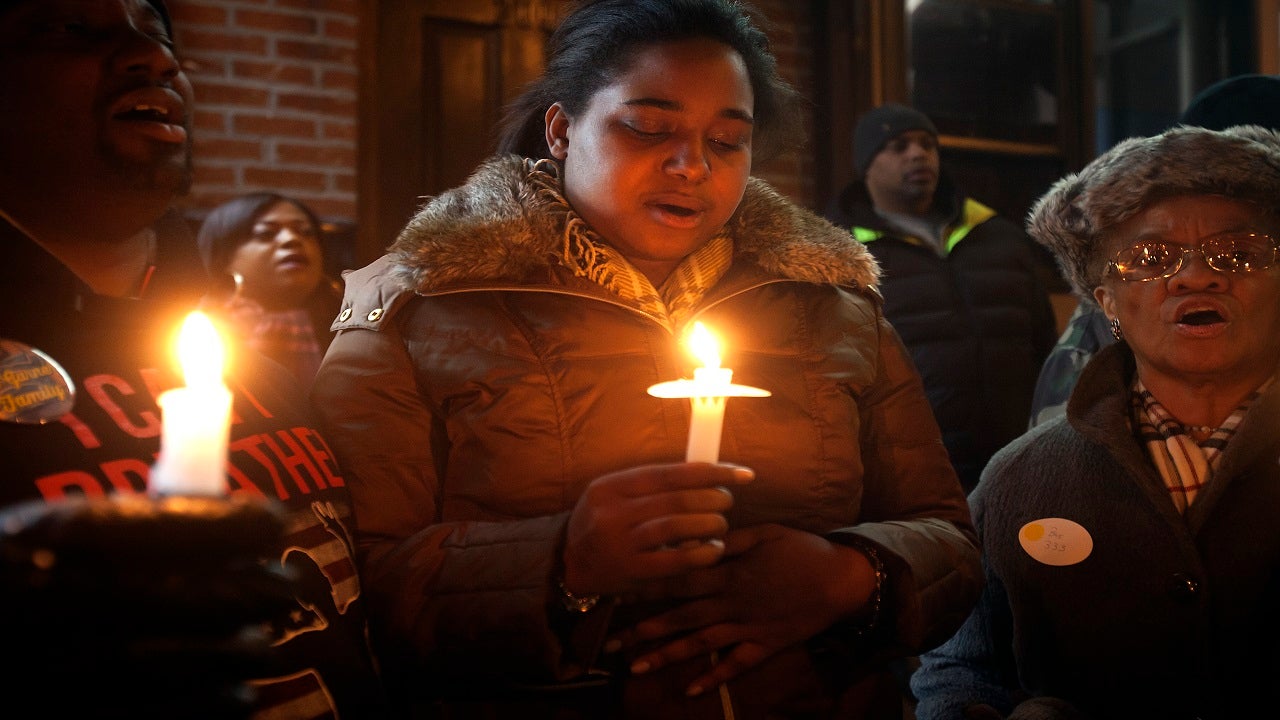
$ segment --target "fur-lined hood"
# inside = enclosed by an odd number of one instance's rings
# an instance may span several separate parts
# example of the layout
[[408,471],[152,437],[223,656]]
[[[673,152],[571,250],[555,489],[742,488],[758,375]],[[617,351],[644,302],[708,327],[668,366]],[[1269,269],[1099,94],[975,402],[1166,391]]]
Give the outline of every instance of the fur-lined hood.
[[1027,228],[1030,235],[1054,252],[1076,295],[1092,303],[1093,289],[1099,285],[1106,258],[1101,256],[1104,231],[1132,217],[1155,202],[1172,196],[1210,194],[1255,203],[1261,210],[1273,213],[1280,209],[1280,133],[1257,126],[1240,126],[1219,132],[1185,125],[1152,137],[1126,139],[1076,173],[1058,180],[1030,211]]
[[[537,166],[513,154],[486,160],[465,184],[429,200],[408,224],[389,251],[395,259],[394,275],[418,293],[429,293],[460,283],[517,282],[541,275],[559,260],[568,209],[545,190],[545,181],[554,179],[558,168],[544,161]],[[748,261],[770,275],[812,283],[853,285],[874,290],[878,284],[879,268],[873,257],[847,232],[787,200],[761,179],[750,178],[742,203],[727,225],[734,242],[735,262]],[[534,181],[534,173],[543,173],[542,184]]]

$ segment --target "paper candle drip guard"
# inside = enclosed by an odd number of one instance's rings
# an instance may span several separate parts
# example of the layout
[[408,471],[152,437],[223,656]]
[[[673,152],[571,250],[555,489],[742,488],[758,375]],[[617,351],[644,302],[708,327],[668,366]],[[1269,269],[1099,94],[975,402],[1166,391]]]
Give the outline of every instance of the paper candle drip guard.
[[648,388],[648,394],[661,398],[688,398],[691,403],[691,416],[686,458],[686,462],[718,462],[725,404],[728,397],[766,397],[771,395],[770,391],[754,387],[731,383],[733,370],[720,367],[719,344],[712,333],[701,323],[696,322],[690,334],[689,343],[693,352],[703,363],[705,367],[695,368],[693,379],[682,379],[655,384]]

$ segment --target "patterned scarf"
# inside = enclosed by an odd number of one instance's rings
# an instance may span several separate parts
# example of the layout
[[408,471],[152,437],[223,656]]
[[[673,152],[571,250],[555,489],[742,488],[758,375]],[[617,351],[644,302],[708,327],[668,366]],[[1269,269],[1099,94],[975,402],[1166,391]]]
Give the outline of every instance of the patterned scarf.
[[1144,444],[1153,463],[1161,475],[1173,501],[1180,514],[1194,501],[1197,493],[1207,485],[1218,466],[1222,452],[1242,421],[1249,407],[1270,384],[1269,380],[1242,402],[1228,417],[1220,427],[1213,429],[1203,441],[1196,441],[1188,428],[1170,414],[1135,376],[1131,394],[1132,414],[1140,441]]
[[304,387],[309,387],[318,369],[323,356],[323,351],[315,333],[309,313],[305,308],[299,308],[277,311],[267,311],[260,304],[243,297],[237,297],[228,303],[224,310],[245,344],[282,365],[294,375]]
[[558,165],[553,160],[526,160],[530,181],[537,187],[541,199],[549,204],[548,212],[564,216],[564,231],[561,262],[577,276],[591,280],[621,298],[631,302],[675,332],[689,322],[698,303],[706,293],[727,271],[732,261],[733,240],[723,231],[684,258],[658,289],[619,252],[596,234],[574,211],[563,196]]

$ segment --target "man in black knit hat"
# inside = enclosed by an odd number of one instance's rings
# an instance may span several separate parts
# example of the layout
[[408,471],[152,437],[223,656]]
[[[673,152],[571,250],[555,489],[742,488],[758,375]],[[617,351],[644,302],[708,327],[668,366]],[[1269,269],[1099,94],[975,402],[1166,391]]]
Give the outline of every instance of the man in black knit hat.
[[845,188],[828,213],[828,218],[865,244],[881,265],[885,313],[908,347],[919,370],[953,464],[967,492],[972,489],[991,455],[1025,430],[1035,377],[1055,338],[1055,320],[1049,297],[1039,278],[1034,244],[1019,227],[958,190],[941,168],[937,130],[929,118],[909,106],[885,104],[865,114],[855,127],[854,160],[858,179]]

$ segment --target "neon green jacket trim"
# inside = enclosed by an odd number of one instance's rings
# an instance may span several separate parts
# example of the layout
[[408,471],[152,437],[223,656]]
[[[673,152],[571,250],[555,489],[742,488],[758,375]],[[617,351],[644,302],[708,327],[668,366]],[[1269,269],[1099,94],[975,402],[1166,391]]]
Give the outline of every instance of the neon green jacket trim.
[[[994,210],[971,198],[965,198],[959,222],[952,227],[946,237],[945,250],[948,254],[972,229],[996,215]],[[856,240],[865,244],[879,239],[890,233],[887,231],[855,226],[851,228],[851,232]],[[902,237],[908,242],[920,245],[926,245],[926,241],[913,236],[907,235]],[[896,237],[900,236],[896,233],[892,234]]]

